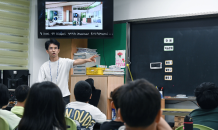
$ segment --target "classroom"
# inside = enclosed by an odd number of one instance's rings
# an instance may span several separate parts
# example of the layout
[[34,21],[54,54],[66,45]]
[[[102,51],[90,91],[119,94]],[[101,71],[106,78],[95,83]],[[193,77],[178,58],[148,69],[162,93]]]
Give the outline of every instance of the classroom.
[[[217,51],[218,45],[218,0],[161,0],[139,0],[135,1],[131,0],[102,0],[98,1],[86,0],[0,0],[0,6],[1,10],[0,27],[0,92],[6,85],[9,98],[9,103],[4,104],[1,95],[0,106],[10,111],[15,106],[20,104],[16,96],[16,89],[21,86],[29,93],[34,93],[32,87],[38,88],[42,85],[53,86],[55,90],[53,94],[58,95],[55,91],[61,91],[62,97],[59,101],[55,102],[54,98],[50,98],[52,93],[43,96],[42,94],[48,91],[42,87],[37,100],[41,98],[47,99],[53,105],[59,103],[64,103],[63,107],[64,114],[63,118],[64,122],[60,121],[60,126],[51,125],[54,130],[76,129],[87,130],[109,130],[109,126],[105,122],[115,122],[117,119],[120,127],[110,129],[112,130],[123,130],[129,128],[128,120],[116,118],[122,115],[122,107],[119,113],[113,95],[117,91],[120,86],[130,85],[135,82],[144,82],[153,86],[158,90],[161,96],[160,103],[160,118],[165,127],[157,129],[188,130],[195,130],[195,128],[212,130],[218,129],[218,120],[213,117],[218,115],[218,91],[217,87],[218,83],[217,62],[218,55]],[[7,122],[1,114],[2,108],[0,108],[0,129],[11,130],[13,129],[24,128],[25,118],[29,118],[27,112],[24,116],[17,113],[18,118],[13,116],[18,122]],[[91,88],[91,94],[85,102],[90,104],[81,110],[78,97],[86,93],[82,90],[88,84]],[[204,111],[200,98],[211,98],[206,102],[207,110]],[[99,118],[94,119],[94,115],[90,109],[96,109],[95,113],[100,114]],[[46,108],[34,107],[34,111],[46,111]],[[39,106],[47,106],[46,100],[36,104]],[[63,111],[54,107],[54,109],[48,108],[50,112]],[[187,124],[184,120],[189,117],[191,121]],[[152,129],[152,126],[146,126],[144,130]],[[32,103],[25,99],[26,106]],[[197,96],[199,94],[207,94],[211,96]],[[200,115],[201,110],[206,113],[204,116]],[[120,98],[117,104],[122,105]],[[47,126],[40,129],[51,129]],[[80,86],[81,90],[76,90],[77,86]],[[215,108],[209,105],[215,103]],[[199,87],[206,87],[200,91]],[[216,122],[211,124],[210,119]],[[33,126],[37,130],[37,124]],[[127,123],[126,127],[123,122]],[[22,115],[24,110],[22,107]],[[36,117],[34,121],[38,121]],[[28,124],[32,124],[30,120]]]

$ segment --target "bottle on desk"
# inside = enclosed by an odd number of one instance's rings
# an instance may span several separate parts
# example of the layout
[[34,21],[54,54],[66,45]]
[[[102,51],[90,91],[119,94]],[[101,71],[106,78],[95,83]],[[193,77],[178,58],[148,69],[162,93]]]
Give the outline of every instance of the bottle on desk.
[[184,119],[184,128],[182,129],[187,130],[193,130],[193,121],[191,117],[192,116],[186,115],[186,117]]

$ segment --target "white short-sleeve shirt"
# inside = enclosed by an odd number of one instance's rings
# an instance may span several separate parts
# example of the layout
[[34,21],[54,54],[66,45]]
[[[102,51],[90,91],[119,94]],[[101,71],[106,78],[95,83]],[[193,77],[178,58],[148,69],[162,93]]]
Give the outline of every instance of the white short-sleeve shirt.
[[58,86],[61,90],[63,97],[69,96],[70,95],[68,83],[69,77],[69,72],[72,67],[73,69],[73,66],[74,60],[66,58],[58,58],[60,59],[54,62],[51,62],[50,60],[44,63],[41,67],[39,71],[38,78],[38,82],[46,81],[50,81],[58,85]]

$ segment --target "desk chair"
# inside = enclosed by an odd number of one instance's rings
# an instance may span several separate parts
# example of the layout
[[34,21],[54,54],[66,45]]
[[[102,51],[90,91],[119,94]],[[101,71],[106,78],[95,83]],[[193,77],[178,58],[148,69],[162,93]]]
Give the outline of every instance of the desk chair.
[[15,113],[13,114],[15,114],[19,117],[22,118],[23,115],[22,115]]
[[92,96],[90,100],[89,99],[89,104],[90,104],[97,107],[100,99],[101,91],[101,90],[95,88],[94,85],[94,80],[91,78],[89,78],[85,80],[87,82],[91,85],[92,89]]
[[9,130],[9,126],[7,122],[1,117],[0,118],[0,130]]
[[65,117],[66,124],[67,126],[67,130],[77,130],[77,125],[76,124],[71,118]]
[[[201,130],[215,130],[211,128],[206,126],[197,124],[193,124],[193,128],[197,128]],[[181,126],[176,129],[177,130],[183,130],[183,126]]]

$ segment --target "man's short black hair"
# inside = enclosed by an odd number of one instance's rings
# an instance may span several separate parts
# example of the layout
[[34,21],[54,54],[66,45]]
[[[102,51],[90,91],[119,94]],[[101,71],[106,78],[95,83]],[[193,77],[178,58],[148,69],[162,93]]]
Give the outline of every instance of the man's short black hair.
[[26,85],[21,85],[17,87],[15,91],[15,95],[18,102],[23,102],[27,97],[28,93],[30,89],[30,87]]
[[92,89],[89,83],[85,81],[80,81],[75,84],[74,93],[76,100],[77,101],[84,102],[88,102],[92,93]]
[[161,97],[159,92],[155,87],[155,86],[148,81],[144,79],[140,79],[133,81],[125,85],[123,85],[123,87],[120,93],[120,97],[119,101],[120,107],[121,117],[122,115],[123,120],[128,126],[133,127],[146,127],[152,124],[154,121],[160,109]]
[[60,43],[55,39],[51,39],[45,42],[45,49],[48,50],[50,44],[54,44],[58,46],[58,50],[60,47]]
[[199,106],[203,109],[213,109],[217,107],[218,107],[218,87],[216,87],[214,83],[210,82],[205,82],[201,84],[197,87],[196,86],[195,92],[196,100]]
[[8,104],[9,98],[9,93],[8,89],[4,84],[0,84],[0,108],[1,108],[6,105]]
[[120,107],[119,104],[118,100],[119,101],[120,92],[122,88],[122,86],[115,88],[113,92],[112,93],[111,98],[112,96],[112,100],[117,111]]

